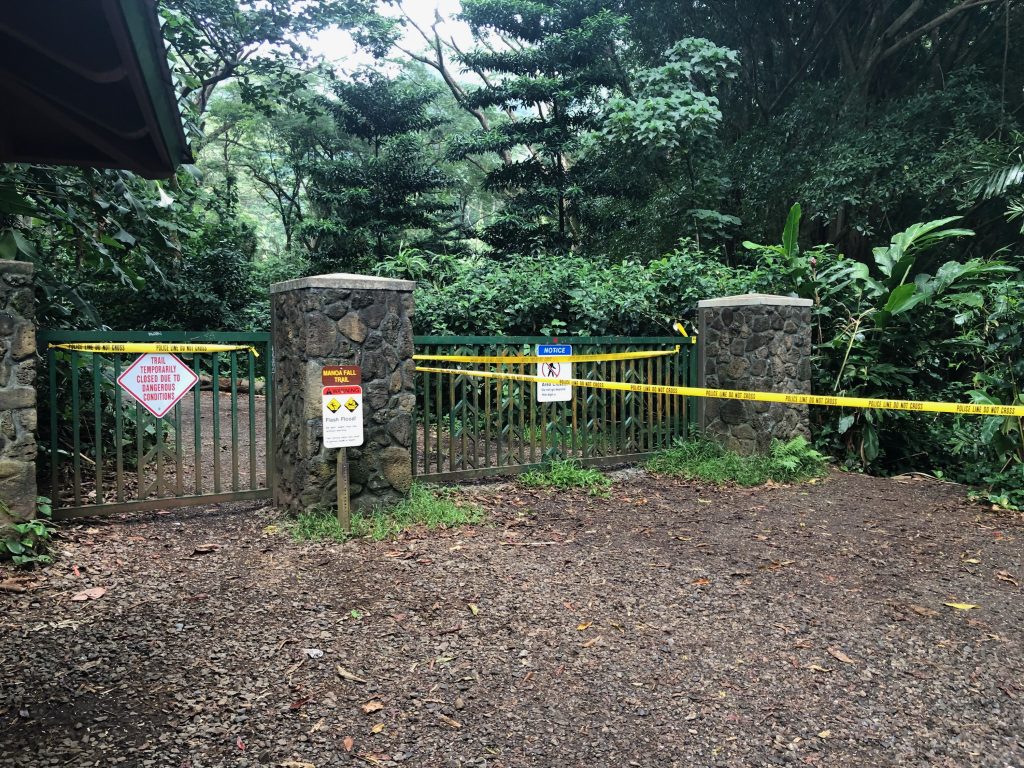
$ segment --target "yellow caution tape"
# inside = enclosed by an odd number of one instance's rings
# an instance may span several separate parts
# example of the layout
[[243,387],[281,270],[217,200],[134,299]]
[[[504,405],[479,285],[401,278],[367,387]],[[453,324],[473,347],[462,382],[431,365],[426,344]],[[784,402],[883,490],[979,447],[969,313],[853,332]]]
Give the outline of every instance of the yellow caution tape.
[[154,353],[212,353],[249,350],[255,357],[259,356],[255,347],[246,345],[173,343],[125,342],[96,342],[94,343],[71,343],[49,344],[49,348],[55,348],[74,351],[85,352],[137,354]]
[[611,390],[694,397],[700,397],[807,405],[896,410],[991,416],[1024,416],[1024,405],[994,405],[831,396],[823,396],[723,389],[624,383],[576,379],[556,379],[508,373],[442,368],[417,367],[415,371],[555,384]]
[[529,355],[511,356],[434,355],[413,355],[414,360],[423,361],[427,360],[453,362],[470,363],[519,364],[555,362],[599,362],[644,359],[678,354],[681,348],[677,345],[672,350],[656,351],[640,351],[616,353],[591,354],[556,356],[533,356]]

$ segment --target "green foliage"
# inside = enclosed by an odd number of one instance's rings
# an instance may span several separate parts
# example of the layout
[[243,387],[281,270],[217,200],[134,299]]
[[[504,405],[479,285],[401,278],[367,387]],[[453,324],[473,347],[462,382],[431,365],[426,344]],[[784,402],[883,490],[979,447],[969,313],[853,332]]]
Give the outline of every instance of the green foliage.
[[561,490],[580,489],[587,490],[590,496],[606,496],[612,484],[612,480],[595,468],[583,468],[578,460],[553,460],[542,470],[524,473],[519,478],[519,482],[527,487],[544,488],[553,488]]
[[646,264],[632,260],[619,263],[576,255],[511,257],[498,261],[482,257],[452,257],[421,252],[403,269],[394,258],[379,266],[376,273],[420,280],[414,321],[417,334],[534,334],[547,330],[568,335],[673,335],[672,322],[692,315],[698,299],[744,292],[755,284],[748,271],[727,267],[713,254],[701,250],[691,241],[682,241],[671,252]]
[[732,483],[743,486],[761,485],[770,481],[778,483],[794,483],[825,475],[828,459],[816,450],[805,437],[799,436],[787,442],[773,441],[768,455],[741,456],[710,440],[698,439],[684,442],[653,457],[646,465],[652,472],[702,480],[718,484]]
[[404,531],[422,525],[429,529],[446,528],[479,523],[484,519],[483,509],[458,499],[456,490],[414,484],[407,498],[392,507],[379,507],[364,515],[353,515],[351,535],[342,528],[333,509],[313,509],[300,513],[288,526],[289,533],[297,541],[316,541],[323,540],[344,541],[350,538],[368,538],[379,541],[396,537]]
[[[48,550],[54,533],[54,528],[50,520],[52,510],[49,498],[39,496],[37,500],[37,517],[32,520],[8,525],[4,530],[0,531],[0,559],[8,558],[16,565],[29,567],[49,564],[54,561]],[[0,513],[9,514],[9,509],[0,501]]]
[[444,228],[455,212],[441,193],[453,183],[444,169],[439,166],[423,133],[438,127],[439,121],[431,112],[438,95],[436,88],[408,76],[390,79],[373,72],[360,73],[352,82],[336,84],[334,91],[336,98],[325,106],[335,122],[336,133],[324,151],[308,161],[307,195],[316,216],[303,223],[301,235],[317,244],[310,255],[311,268],[318,271],[364,271],[413,237],[422,241],[427,234]]

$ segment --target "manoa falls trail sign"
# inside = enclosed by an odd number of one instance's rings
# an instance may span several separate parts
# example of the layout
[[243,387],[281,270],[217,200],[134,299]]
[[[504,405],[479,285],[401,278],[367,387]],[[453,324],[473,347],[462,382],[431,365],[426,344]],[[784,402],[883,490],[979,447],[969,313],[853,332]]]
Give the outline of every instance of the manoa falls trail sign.
[[140,356],[118,379],[119,385],[157,418],[162,418],[192,389],[199,379],[192,369],[177,357],[168,353],[148,353]]

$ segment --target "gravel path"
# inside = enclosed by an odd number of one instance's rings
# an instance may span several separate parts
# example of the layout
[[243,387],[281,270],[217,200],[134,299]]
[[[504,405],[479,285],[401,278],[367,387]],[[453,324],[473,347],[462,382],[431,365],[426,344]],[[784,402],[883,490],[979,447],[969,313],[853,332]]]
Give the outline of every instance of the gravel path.
[[[295,544],[277,530],[274,511],[252,505],[178,512],[66,528],[58,565],[18,583],[26,592],[2,592],[0,733],[2,766],[380,766],[999,766],[1024,766],[1023,523],[967,504],[955,486],[837,474],[812,486],[717,490],[638,472],[620,478],[608,500],[495,485],[470,488],[463,493],[490,510],[487,525],[381,543]],[[96,599],[74,602],[71,596],[93,586],[107,589]]]

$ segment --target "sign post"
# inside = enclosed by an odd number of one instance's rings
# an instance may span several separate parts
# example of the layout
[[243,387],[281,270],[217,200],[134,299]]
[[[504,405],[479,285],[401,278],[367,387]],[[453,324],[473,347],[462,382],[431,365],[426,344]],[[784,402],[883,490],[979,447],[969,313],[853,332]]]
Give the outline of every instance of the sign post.
[[363,445],[363,417],[361,375],[361,367],[352,365],[323,366],[322,380],[323,444],[325,448],[338,448],[336,476],[337,490],[337,511],[339,524],[347,531],[351,531],[350,486],[346,448]]
[[[572,386],[548,383],[537,382],[537,402],[563,402],[572,400]],[[537,376],[542,378],[567,379],[572,379],[572,362],[538,362],[537,367]],[[565,344],[538,344],[536,348],[536,356],[541,357],[556,357],[571,356],[573,346]]]

